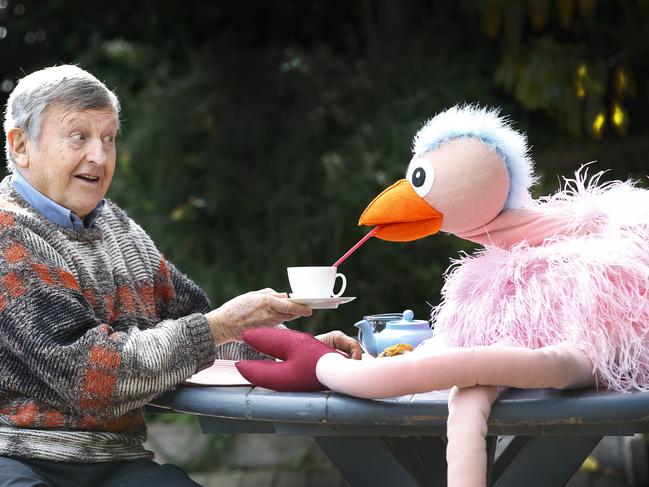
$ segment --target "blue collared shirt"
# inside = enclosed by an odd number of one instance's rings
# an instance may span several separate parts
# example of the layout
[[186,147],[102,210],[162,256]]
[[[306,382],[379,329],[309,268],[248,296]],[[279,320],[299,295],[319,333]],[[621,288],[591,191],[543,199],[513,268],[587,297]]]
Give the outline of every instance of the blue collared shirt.
[[60,205],[47,197],[38,191],[16,170],[14,170],[11,177],[11,184],[20,195],[35,209],[51,221],[66,228],[77,229],[92,228],[96,220],[99,216],[105,204],[105,199],[102,199],[96,207],[82,220],[68,209]]

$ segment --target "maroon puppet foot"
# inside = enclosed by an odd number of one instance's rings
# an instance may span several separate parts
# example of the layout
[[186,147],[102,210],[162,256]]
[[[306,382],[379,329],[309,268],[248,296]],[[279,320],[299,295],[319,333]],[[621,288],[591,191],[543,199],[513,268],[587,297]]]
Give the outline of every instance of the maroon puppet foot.
[[260,360],[250,361],[238,361],[236,366],[242,376],[254,385],[278,391],[314,391],[327,389],[318,380],[316,374],[316,367],[318,360],[326,353],[340,353],[332,348],[322,343],[309,334],[292,330],[273,328],[258,328],[244,331],[242,335],[243,340],[261,353],[280,359],[283,362],[277,362]]

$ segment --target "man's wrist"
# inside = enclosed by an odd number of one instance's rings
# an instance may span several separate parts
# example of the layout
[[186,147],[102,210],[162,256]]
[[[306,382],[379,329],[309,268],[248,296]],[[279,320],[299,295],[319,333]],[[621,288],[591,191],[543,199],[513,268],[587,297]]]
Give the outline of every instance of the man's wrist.
[[225,327],[222,322],[218,312],[218,310],[213,310],[205,315],[211,330],[215,345],[219,345],[231,340],[232,340],[225,331]]

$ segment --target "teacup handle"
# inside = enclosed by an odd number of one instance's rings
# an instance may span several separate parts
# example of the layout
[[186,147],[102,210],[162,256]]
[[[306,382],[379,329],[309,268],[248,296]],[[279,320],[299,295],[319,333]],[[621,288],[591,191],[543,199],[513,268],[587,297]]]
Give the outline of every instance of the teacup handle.
[[[337,273],[335,277],[336,280],[339,276],[342,280],[342,285],[340,290],[331,297],[340,297],[343,293],[345,291],[346,285],[346,279],[345,275],[341,273]],[[335,288],[335,283],[334,286]]]

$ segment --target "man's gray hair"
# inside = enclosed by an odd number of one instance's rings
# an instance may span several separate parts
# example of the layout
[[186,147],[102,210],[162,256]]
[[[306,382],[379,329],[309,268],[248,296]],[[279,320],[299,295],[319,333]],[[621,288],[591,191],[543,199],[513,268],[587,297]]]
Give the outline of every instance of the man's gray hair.
[[[28,140],[37,143],[40,137],[41,127],[46,109],[50,106],[57,106],[79,110],[85,110],[111,108],[114,110],[119,122],[120,103],[117,97],[106,85],[91,74],[75,65],[60,65],[46,68],[29,74],[20,80],[8,98],[5,114],[4,125],[5,137],[14,127],[22,130]],[[8,137],[4,140],[8,171],[13,172],[15,162],[9,148]]]

